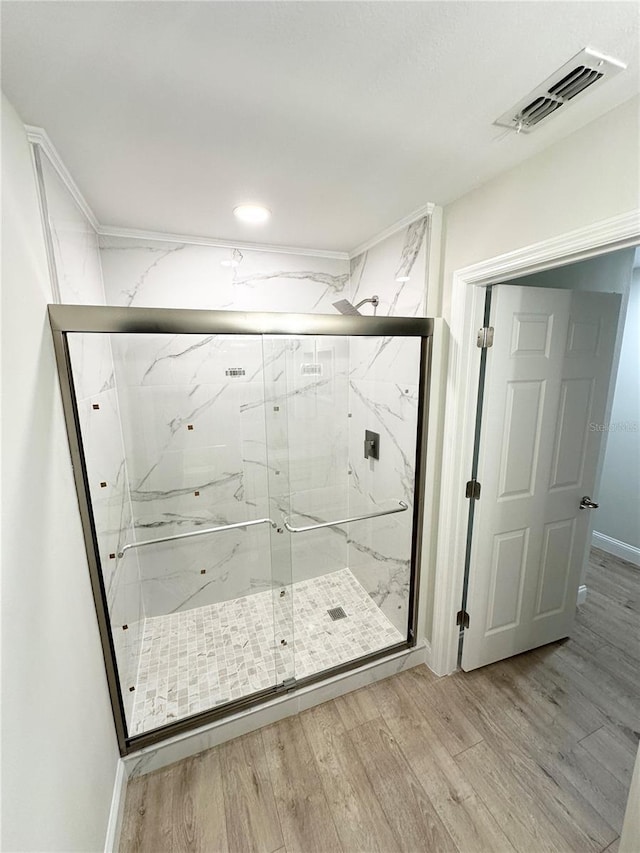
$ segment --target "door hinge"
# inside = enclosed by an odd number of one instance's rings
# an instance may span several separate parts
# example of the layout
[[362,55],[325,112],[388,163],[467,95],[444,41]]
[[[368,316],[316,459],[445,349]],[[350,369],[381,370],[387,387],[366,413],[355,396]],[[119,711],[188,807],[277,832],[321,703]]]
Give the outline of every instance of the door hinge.
[[478,331],[477,340],[477,346],[480,348],[488,348],[493,345],[494,337],[494,327],[489,326],[485,326]]
[[481,485],[476,479],[470,479],[466,484],[465,497],[469,499],[479,499],[481,491]]
[[465,628],[469,628],[469,613],[465,610],[460,610],[456,615],[456,625]]

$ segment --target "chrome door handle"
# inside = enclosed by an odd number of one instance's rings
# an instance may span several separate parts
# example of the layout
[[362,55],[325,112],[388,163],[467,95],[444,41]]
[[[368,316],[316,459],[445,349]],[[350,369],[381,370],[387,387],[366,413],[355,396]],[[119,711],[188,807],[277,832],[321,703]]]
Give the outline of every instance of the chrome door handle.
[[588,496],[583,496],[580,503],[579,507],[581,510],[586,509],[597,509],[599,506],[599,504],[595,502]]

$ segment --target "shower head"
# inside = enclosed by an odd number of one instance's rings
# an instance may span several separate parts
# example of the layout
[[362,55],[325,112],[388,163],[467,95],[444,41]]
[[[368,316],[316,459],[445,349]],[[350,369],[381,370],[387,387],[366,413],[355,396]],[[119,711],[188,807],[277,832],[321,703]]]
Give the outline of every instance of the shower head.
[[347,300],[345,299],[333,303],[333,307],[335,307],[341,314],[350,315],[356,315],[360,316],[360,312]]
[[372,303],[375,309],[379,303],[379,299],[377,295],[372,296],[374,297],[364,299],[357,303],[355,306],[346,299],[335,302],[333,305],[340,313],[347,315],[356,315],[360,316],[360,312],[358,308],[367,303]]

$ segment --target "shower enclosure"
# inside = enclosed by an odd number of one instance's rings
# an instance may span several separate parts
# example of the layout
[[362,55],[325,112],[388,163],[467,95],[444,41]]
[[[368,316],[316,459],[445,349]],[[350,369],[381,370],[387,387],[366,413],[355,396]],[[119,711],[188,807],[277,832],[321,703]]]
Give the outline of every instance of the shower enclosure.
[[275,314],[55,305],[49,311],[94,597],[119,743],[124,754],[253,704],[415,645],[431,324],[427,319]]

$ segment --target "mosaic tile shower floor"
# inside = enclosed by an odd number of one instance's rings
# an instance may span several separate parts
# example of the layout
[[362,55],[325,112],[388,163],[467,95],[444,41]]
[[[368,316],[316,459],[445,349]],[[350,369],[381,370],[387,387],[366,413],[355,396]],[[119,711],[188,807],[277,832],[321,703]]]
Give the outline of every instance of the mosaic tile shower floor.
[[[348,568],[296,584],[281,598],[278,590],[262,592],[224,602],[174,614],[146,619],[130,733],[136,735],[271,686],[295,675],[299,679],[403,641],[403,637],[377,606]],[[347,617],[333,621],[327,610],[342,606]],[[281,639],[287,639],[287,645],[280,645]]]

